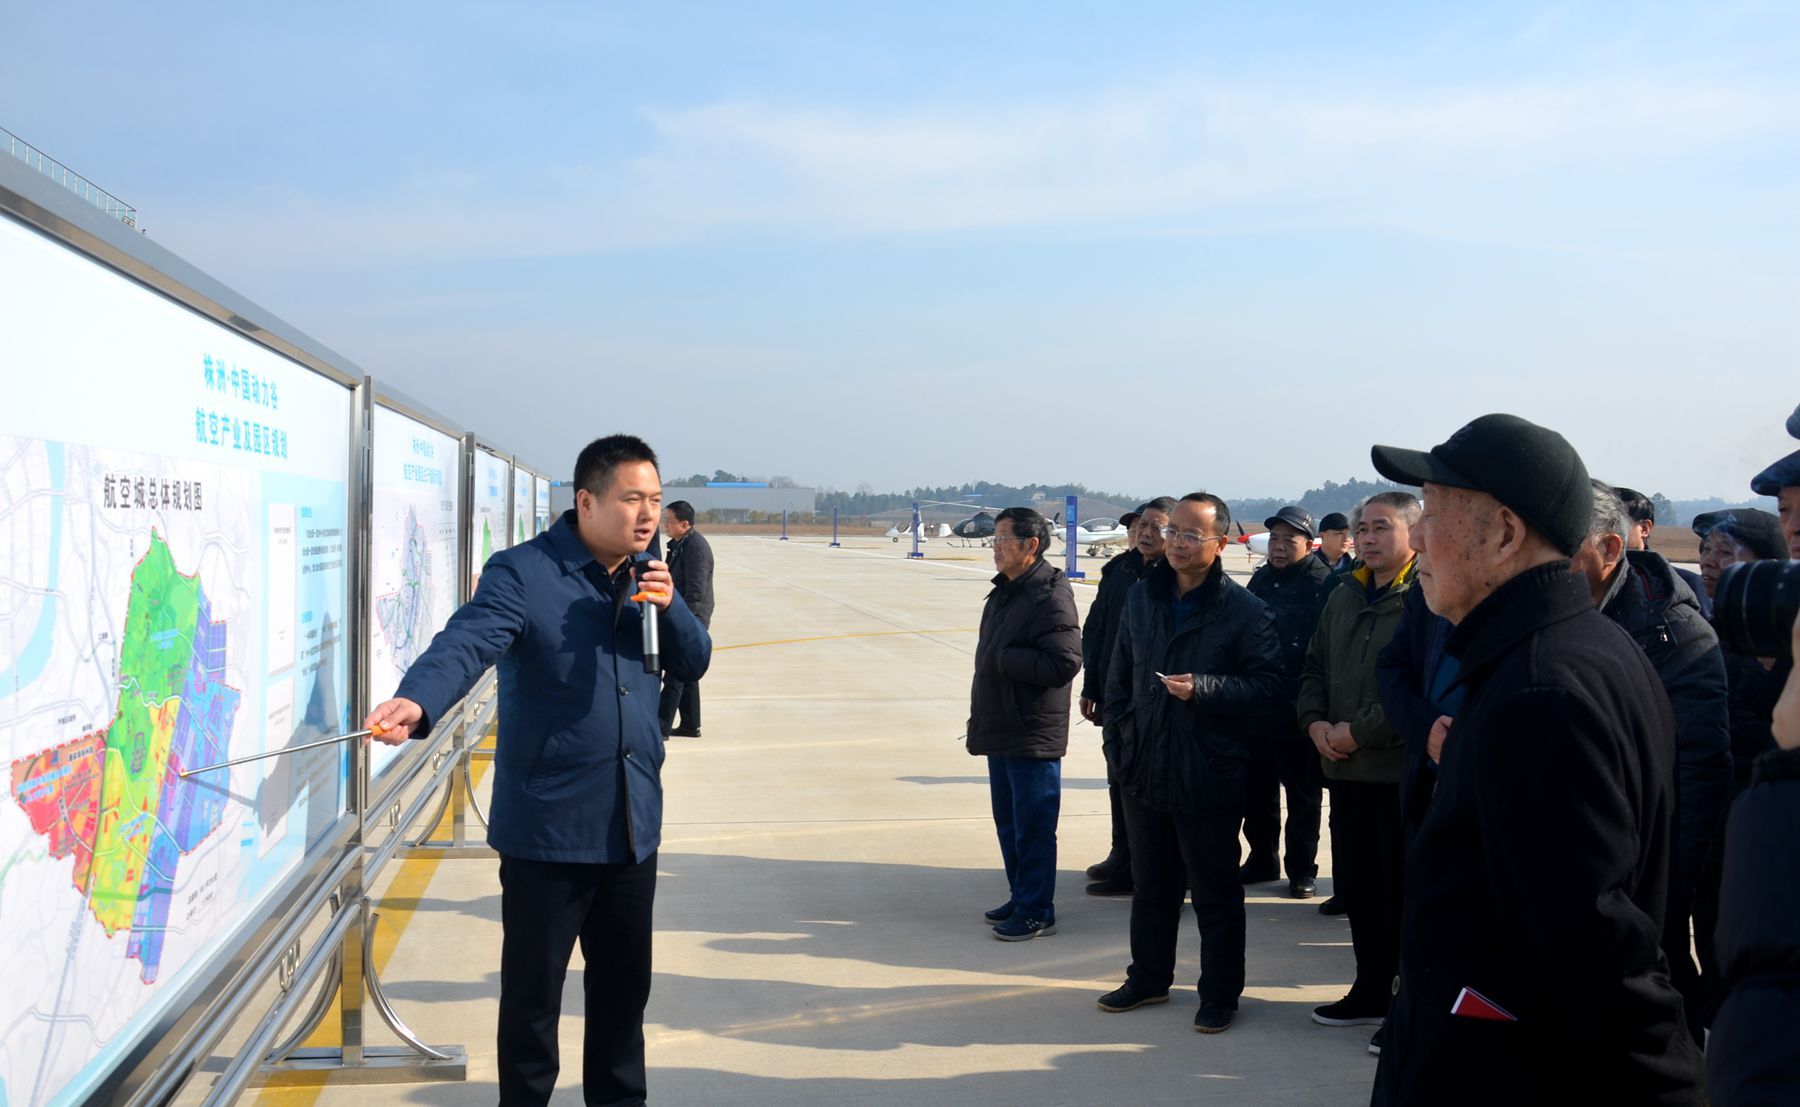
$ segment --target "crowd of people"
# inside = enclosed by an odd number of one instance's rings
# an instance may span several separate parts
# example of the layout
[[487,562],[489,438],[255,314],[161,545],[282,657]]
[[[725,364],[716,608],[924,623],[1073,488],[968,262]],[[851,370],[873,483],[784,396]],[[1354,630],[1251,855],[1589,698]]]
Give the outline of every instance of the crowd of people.
[[1320,910],[1349,917],[1355,966],[1348,994],[1311,1012],[1321,1025],[1374,1027],[1375,1103],[1800,1103],[1800,925],[1786,884],[1800,830],[1800,620],[1784,656],[1759,656],[1714,628],[1722,578],[1732,563],[1800,559],[1800,450],[1758,473],[1751,490],[1778,499],[1779,515],[1743,508],[1697,517],[1699,573],[1679,569],[1648,547],[1656,512],[1643,493],[1597,481],[1561,434],[1510,415],[1487,415],[1428,451],[1374,446],[1375,470],[1406,490],[1375,494],[1344,518],[1285,507],[1268,519],[1268,559],[1242,586],[1223,570],[1231,507],[1208,492],[1153,499],[1125,516],[1132,548],[1108,562],[1084,622],[1065,576],[1045,559],[1049,524],[1032,508],[1010,508],[996,517],[994,585],[980,620],[967,749],[986,758],[1009,899],[985,913],[997,939],[1022,942],[1055,934],[1056,825],[1075,676],[1079,714],[1102,731],[1113,825],[1110,854],[1088,870],[1090,895],[1131,896],[1128,968],[1098,1006],[1114,1014],[1170,1000],[1182,904],[1191,899],[1201,941],[1195,1030],[1215,1034],[1231,1027],[1246,979],[1244,885],[1282,880],[1296,899],[1316,896],[1321,818],[1329,795],[1332,893]]

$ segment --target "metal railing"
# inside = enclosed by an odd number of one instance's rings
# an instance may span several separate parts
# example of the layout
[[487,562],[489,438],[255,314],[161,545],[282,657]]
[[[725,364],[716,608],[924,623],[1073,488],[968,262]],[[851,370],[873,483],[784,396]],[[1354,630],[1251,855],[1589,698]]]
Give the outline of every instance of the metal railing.
[[137,229],[137,210],[4,128],[0,128],[0,144],[4,144],[9,153],[83,199],[133,229]]

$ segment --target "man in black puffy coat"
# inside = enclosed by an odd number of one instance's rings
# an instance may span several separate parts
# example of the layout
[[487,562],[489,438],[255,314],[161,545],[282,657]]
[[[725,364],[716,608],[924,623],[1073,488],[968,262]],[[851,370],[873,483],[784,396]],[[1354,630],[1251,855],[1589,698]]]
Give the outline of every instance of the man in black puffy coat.
[[1224,1031],[1233,1019],[1245,980],[1245,920],[1243,887],[1236,876],[1249,727],[1280,697],[1284,679],[1273,613],[1225,574],[1220,556],[1230,523],[1229,507],[1214,495],[1191,492],[1172,511],[1164,560],[1131,590],[1110,665],[1104,711],[1106,750],[1122,781],[1134,883],[1130,930],[1131,962],[1124,985],[1099,999],[1101,1009],[1116,1012],[1167,1001],[1174,975],[1177,937],[1185,890],[1190,888],[1201,939],[1200,1005],[1194,1027],[1203,1034]]
[[1732,773],[1726,669],[1716,634],[1703,616],[1696,597],[1665,559],[1650,550],[1627,550],[1627,533],[1633,524],[1627,507],[1608,485],[1594,481],[1594,519],[1587,539],[1571,563],[1586,579],[1600,612],[1630,634],[1651,662],[1670,701],[1676,724],[1676,800],[1673,825],[1673,856],[1663,944],[1675,985],[1682,992],[1686,1017],[1697,1042],[1702,1042],[1707,1005],[1691,952],[1690,917],[1703,866],[1722,825],[1731,790]]
[[999,940],[1022,941],[1055,933],[1056,832],[1060,806],[1060,765],[1068,744],[1071,684],[1081,664],[1080,639],[1073,594],[1065,575],[1043,559],[1050,538],[1047,520],[1030,508],[1009,508],[997,515],[994,542],[995,577],[983,611],[975,658],[967,736],[968,753],[988,757],[991,803],[1010,892],[1008,902],[984,914]]
[[1617,1103],[1696,1106],[1702,1101],[1701,1057],[1686,1025],[1660,944],[1672,848],[1670,820],[1674,804],[1674,719],[1653,667],[1624,631],[1597,612],[1586,583],[1566,561],[1587,539],[1593,491],[1581,459],[1562,436],[1511,415],[1476,418],[1429,453],[1377,445],[1373,465],[1387,479],[1424,487],[1425,513],[1411,543],[1420,555],[1419,579],[1432,609],[1455,625],[1446,645],[1467,696],[1443,746],[1439,784],[1407,853],[1399,989],[1391,1004],[1374,1092],[1376,1104]]
[[[1107,561],[1101,571],[1101,580],[1082,627],[1083,672],[1079,706],[1084,719],[1098,727],[1103,725],[1102,712],[1106,675],[1126,596],[1152,565],[1161,559],[1165,543],[1162,533],[1175,500],[1165,496],[1151,500],[1120,520],[1133,529],[1133,548]],[[1106,859],[1086,869],[1092,882],[1085,890],[1092,896],[1119,896],[1131,894],[1130,858],[1118,779],[1109,762],[1107,769],[1112,842]]]
[[1268,561],[1254,572],[1246,589],[1269,606],[1274,615],[1286,679],[1281,698],[1251,740],[1251,757],[1247,767],[1244,833],[1250,852],[1238,875],[1244,885],[1278,879],[1281,873],[1276,853],[1281,832],[1281,792],[1285,788],[1287,801],[1286,866],[1290,896],[1304,899],[1314,895],[1324,782],[1317,753],[1297,724],[1294,702],[1308,646],[1319,621],[1323,586],[1332,571],[1322,559],[1308,554],[1315,528],[1309,513],[1290,504],[1264,522],[1269,534]]

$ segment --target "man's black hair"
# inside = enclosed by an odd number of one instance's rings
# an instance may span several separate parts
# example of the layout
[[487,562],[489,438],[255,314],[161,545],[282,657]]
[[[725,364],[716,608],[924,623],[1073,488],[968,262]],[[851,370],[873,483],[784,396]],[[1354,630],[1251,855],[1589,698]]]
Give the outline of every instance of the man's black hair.
[[666,505],[665,510],[674,516],[677,521],[691,525],[695,520],[695,512],[693,506],[685,500],[678,500]]
[[1216,515],[1215,524],[1215,536],[1228,534],[1232,519],[1230,509],[1227,503],[1215,495],[1205,492],[1192,492],[1182,497],[1182,502],[1190,502],[1210,504],[1215,508]]
[[995,518],[996,529],[1001,521],[1012,520],[1012,533],[1017,539],[1037,538],[1038,544],[1035,556],[1039,561],[1045,557],[1050,541],[1050,530],[1048,522],[1041,513],[1029,507],[1010,507],[1001,511]]
[[1165,515],[1173,511],[1176,502],[1169,496],[1159,496],[1145,503],[1144,510],[1161,510]]
[[1634,489],[1621,486],[1613,486],[1611,490],[1621,501],[1630,520],[1635,523],[1655,522],[1655,509],[1651,500],[1642,493]]
[[583,449],[577,459],[574,475],[574,485],[577,490],[585,490],[596,496],[603,495],[610,484],[616,469],[621,464],[647,462],[659,468],[655,453],[645,441],[633,435],[615,434],[595,440]]

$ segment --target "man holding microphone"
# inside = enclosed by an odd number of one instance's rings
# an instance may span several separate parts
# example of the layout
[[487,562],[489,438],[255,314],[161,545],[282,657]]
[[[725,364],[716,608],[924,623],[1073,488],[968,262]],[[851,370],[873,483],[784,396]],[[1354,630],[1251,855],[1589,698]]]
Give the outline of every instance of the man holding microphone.
[[547,1104],[559,1071],[557,1028],[564,977],[577,940],[585,958],[584,1098],[588,1104],[636,1105],[647,1099],[642,1018],[650,987],[652,914],[662,807],[660,772],[665,754],[658,714],[660,675],[644,665],[645,620],[660,621],[661,663],[676,679],[699,680],[710,663],[709,633],[675,592],[665,563],[638,560],[657,533],[662,493],[656,457],[645,441],[626,434],[597,439],[582,451],[575,468],[576,506],[543,533],[488,560],[473,598],[457,612],[406,674],[394,698],[374,708],[364,724],[390,745],[424,734],[494,664],[499,676],[499,722],[488,842],[501,854],[503,939],[498,1044],[500,1104]]

